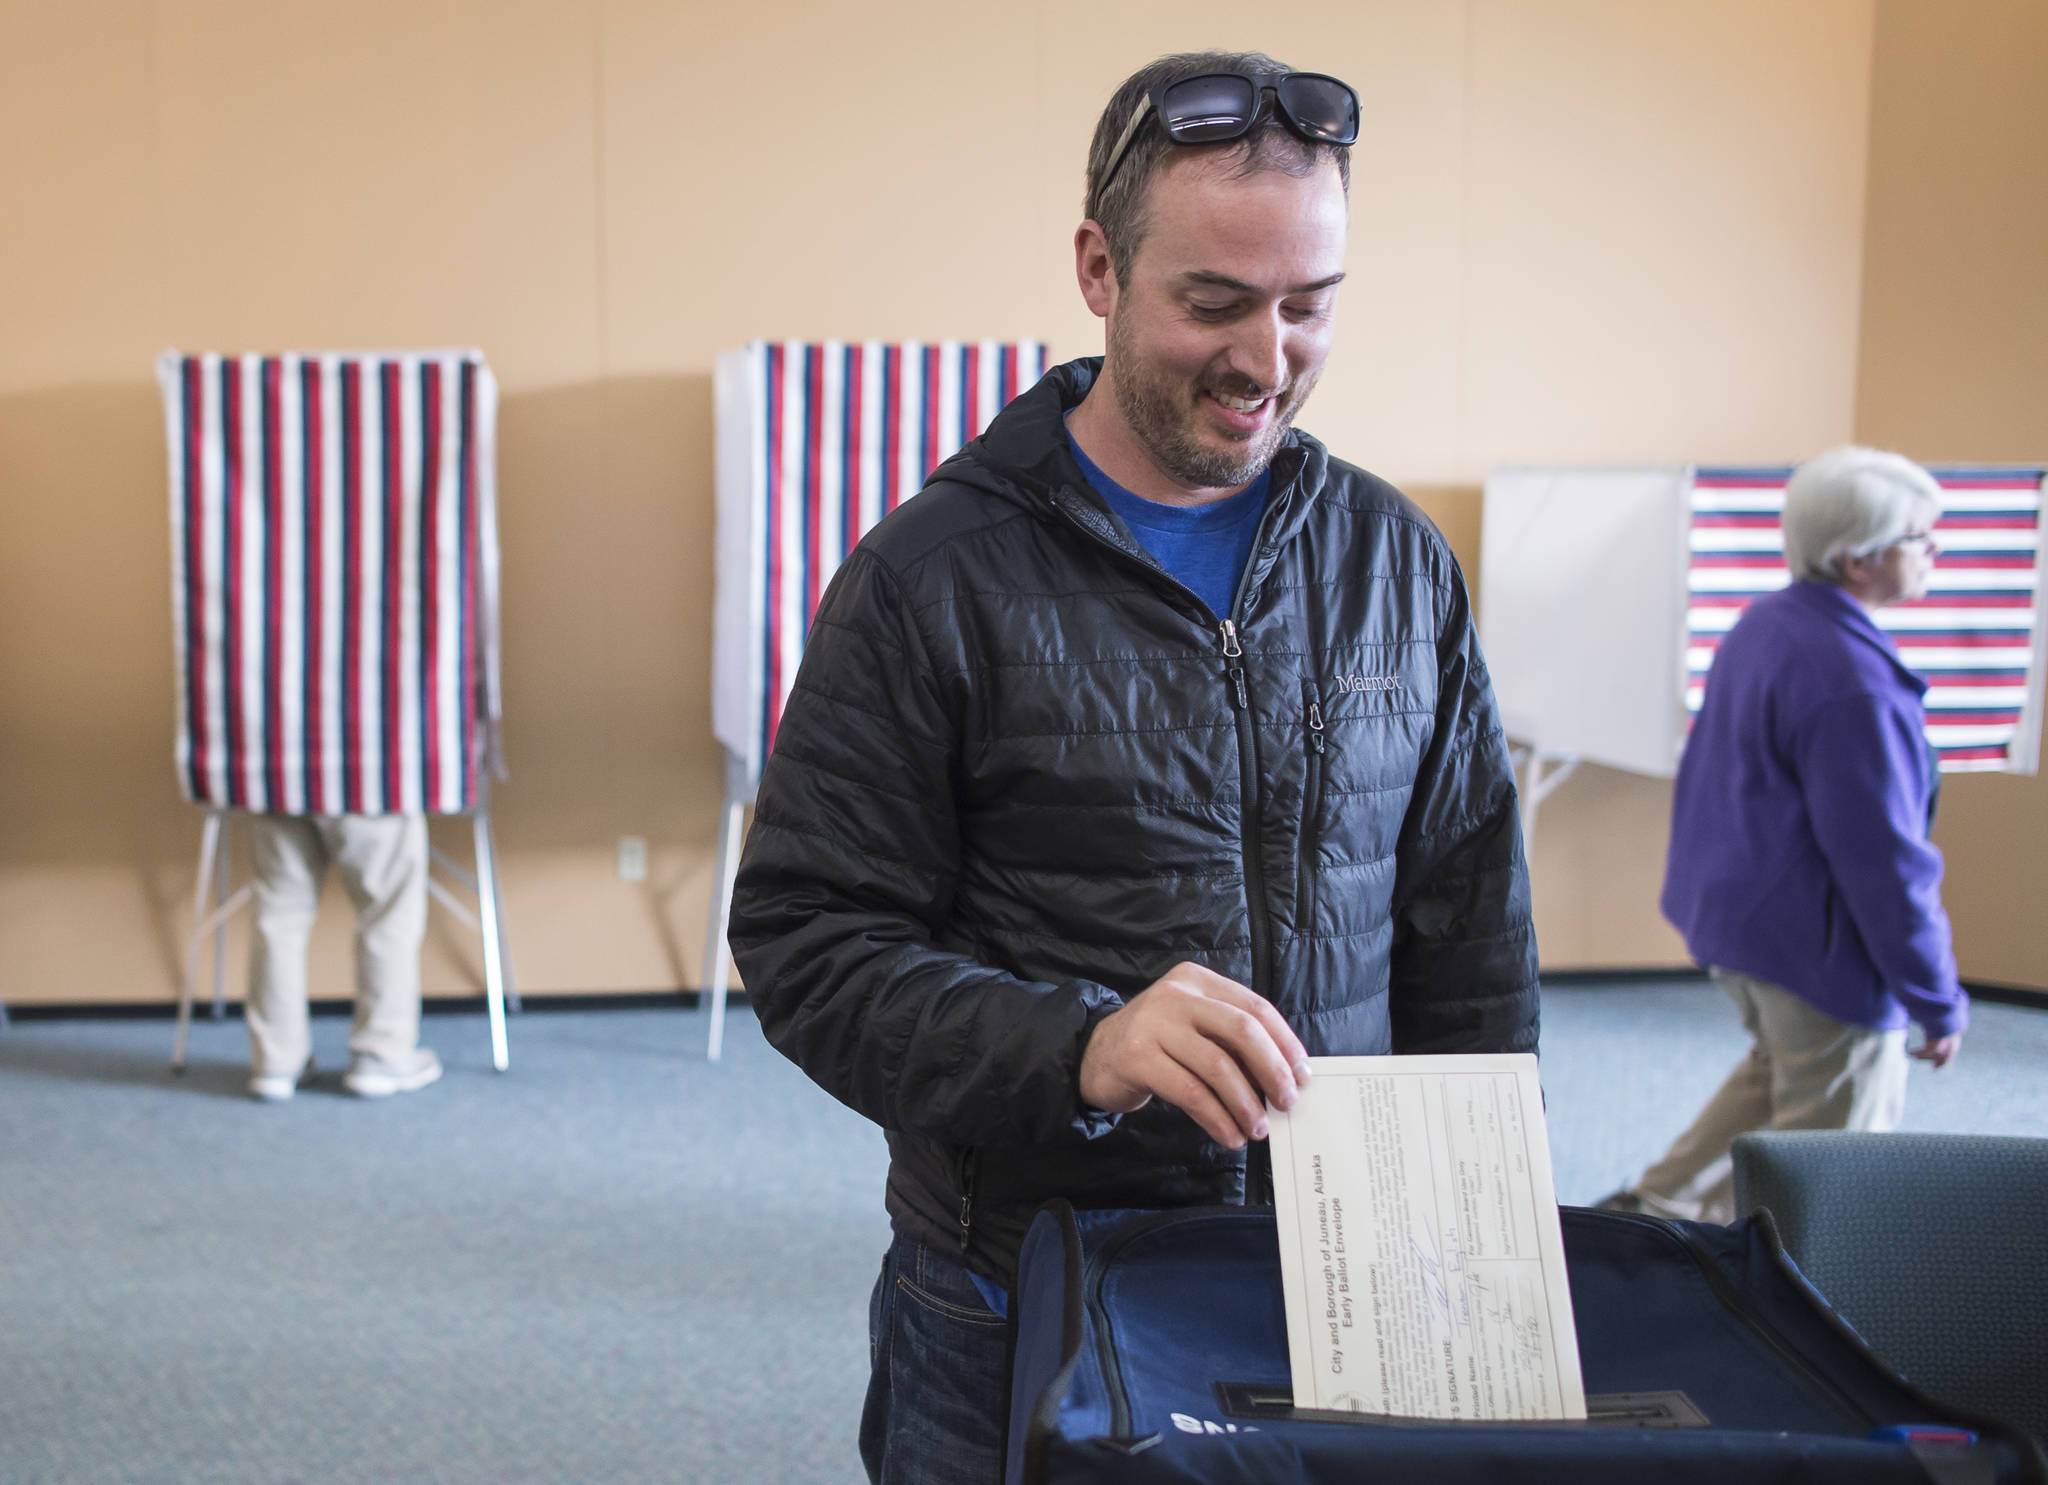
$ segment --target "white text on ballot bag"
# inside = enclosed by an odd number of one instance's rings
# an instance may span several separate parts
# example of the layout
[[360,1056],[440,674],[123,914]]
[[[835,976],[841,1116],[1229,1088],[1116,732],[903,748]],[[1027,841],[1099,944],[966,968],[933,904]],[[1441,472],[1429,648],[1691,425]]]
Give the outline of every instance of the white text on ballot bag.
[[1269,1110],[1276,1204],[1295,1406],[1438,1419],[1584,1419],[1586,1410],[1535,1056],[1529,1054],[1317,1058],[1293,1111]]

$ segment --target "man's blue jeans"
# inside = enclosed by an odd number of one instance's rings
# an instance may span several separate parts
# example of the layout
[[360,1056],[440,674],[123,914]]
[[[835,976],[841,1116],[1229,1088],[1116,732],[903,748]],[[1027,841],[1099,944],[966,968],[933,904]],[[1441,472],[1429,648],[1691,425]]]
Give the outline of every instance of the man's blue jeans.
[[871,1374],[860,1429],[860,1452],[873,1485],[999,1485],[1003,1474],[1002,1439],[1008,1408],[1008,1328],[1006,1320],[991,1311],[961,1264],[900,1234],[889,1248],[871,1298],[869,1319]]

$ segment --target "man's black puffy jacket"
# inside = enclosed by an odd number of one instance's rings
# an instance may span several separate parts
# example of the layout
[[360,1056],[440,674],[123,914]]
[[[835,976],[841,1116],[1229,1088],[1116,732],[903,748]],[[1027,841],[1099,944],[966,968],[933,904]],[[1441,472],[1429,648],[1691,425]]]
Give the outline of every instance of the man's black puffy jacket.
[[1158,566],[1086,483],[1061,422],[1086,393],[1099,362],[1058,366],[859,544],[825,595],[763,777],[730,922],[731,945],[768,1039],[826,1089],[888,1131],[888,1207],[897,1228],[1006,1281],[1031,1212],[1052,1195],[1086,1206],[1149,1207],[1235,1199],[1245,1161],[1161,1101],[1119,1118],[1081,1106],[1076,1072],[1091,1026],[1180,961],[1192,960],[1250,986],[1276,1004],[1312,1055],[1533,1050],[1537,1035],[1536,957],[1512,773],[1460,573],[1440,534],[1401,494],[1295,431],[1274,458],[1271,496],[1230,616],[1220,618]]

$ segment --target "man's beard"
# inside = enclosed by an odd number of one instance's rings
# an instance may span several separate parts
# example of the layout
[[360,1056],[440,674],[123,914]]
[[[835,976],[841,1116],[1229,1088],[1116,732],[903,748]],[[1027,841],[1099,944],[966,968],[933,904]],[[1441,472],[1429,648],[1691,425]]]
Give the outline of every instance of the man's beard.
[[1196,395],[1206,389],[1249,398],[1271,390],[1275,405],[1272,422],[1246,442],[1222,448],[1207,446],[1198,437],[1193,421],[1200,415],[1176,380],[1146,375],[1120,319],[1112,319],[1107,336],[1107,363],[1121,414],[1155,464],[1182,484],[1199,490],[1247,485],[1267,467],[1321,371],[1273,390],[1242,383],[1197,384]]

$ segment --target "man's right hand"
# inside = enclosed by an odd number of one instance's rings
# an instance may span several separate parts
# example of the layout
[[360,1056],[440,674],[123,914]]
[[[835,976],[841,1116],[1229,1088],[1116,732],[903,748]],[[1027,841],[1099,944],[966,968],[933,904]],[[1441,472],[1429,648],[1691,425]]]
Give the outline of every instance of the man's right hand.
[[1187,1113],[1215,1140],[1233,1150],[1268,1135],[1264,1101],[1284,1110],[1292,1107],[1309,1071],[1306,1050],[1274,1006],[1244,986],[1199,965],[1184,961],[1097,1024],[1084,1051],[1078,1080],[1083,1103],[1106,1112],[1134,1112],[1155,1096]]

